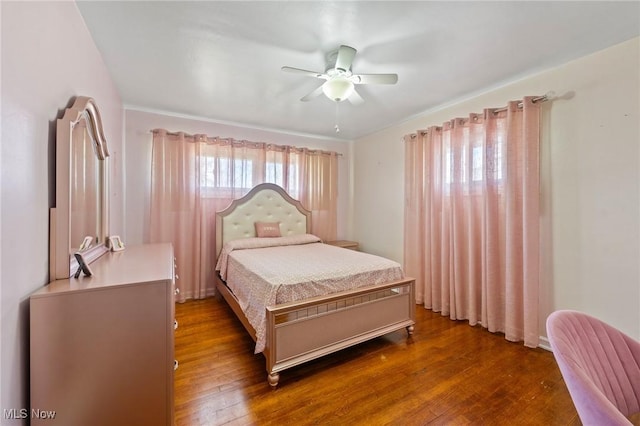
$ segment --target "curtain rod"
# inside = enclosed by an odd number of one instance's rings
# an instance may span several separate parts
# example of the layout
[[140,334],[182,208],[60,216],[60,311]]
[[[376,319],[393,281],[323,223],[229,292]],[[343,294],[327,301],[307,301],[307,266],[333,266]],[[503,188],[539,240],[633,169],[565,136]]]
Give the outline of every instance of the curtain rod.
[[[544,95],[535,97],[532,98],[532,102],[535,103],[540,102],[544,102],[553,99],[556,92],[550,91]],[[507,111],[508,107],[506,106],[501,108],[493,109],[493,114],[497,113]],[[523,108],[523,102],[521,101],[517,103],[517,108]],[[427,133],[426,129],[418,132],[423,135]],[[417,137],[416,133],[409,135],[412,139]]]
[[[311,149],[304,147],[300,147],[285,145],[281,145],[263,142],[254,142],[246,140],[239,140],[236,142],[254,144],[262,144],[279,149],[286,150],[284,149],[306,150],[311,153],[331,154],[335,154],[338,156],[343,156],[343,154],[335,151],[326,151],[318,149]],[[162,132],[171,136],[176,136],[183,135],[189,138],[194,138],[197,136],[201,138],[210,139],[233,143],[231,142],[237,141],[233,138],[224,138],[216,136],[210,137],[204,134],[190,134],[183,132],[170,132],[163,129],[151,129],[149,133],[156,134]]]
[[[548,92],[547,94],[540,96],[532,98],[532,102],[535,103],[540,102],[544,102],[548,100],[553,96],[553,92]],[[496,113],[505,111],[509,108],[505,106],[505,107],[494,109],[493,112]],[[523,104],[521,100],[517,105],[518,108],[522,108]]]
[[[208,138],[210,138],[210,137],[203,134],[191,134],[184,132],[172,132],[161,129],[151,129],[150,132],[154,134],[159,134],[157,133],[163,132],[168,135],[172,136],[176,136],[183,135],[186,137],[193,138],[196,136],[204,136]],[[212,137],[211,138],[223,141],[230,141],[233,139],[231,138],[223,138],[216,136]]]

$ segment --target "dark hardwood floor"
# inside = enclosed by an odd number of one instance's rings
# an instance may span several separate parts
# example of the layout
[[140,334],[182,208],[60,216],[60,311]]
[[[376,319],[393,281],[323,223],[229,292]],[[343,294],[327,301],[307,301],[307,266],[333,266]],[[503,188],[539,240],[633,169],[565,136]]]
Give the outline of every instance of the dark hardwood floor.
[[267,383],[264,356],[253,354],[254,343],[225,302],[211,298],[176,305],[176,317],[179,323],[176,333],[176,357],[180,363],[175,375],[175,410],[177,426],[274,424],[323,425],[580,425],[577,414],[552,354],[542,349],[529,349],[520,344],[507,342],[502,335],[494,335],[479,327],[471,327],[467,323],[453,321],[417,306],[416,331],[410,339],[402,330],[282,372],[279,387],[273,391]]

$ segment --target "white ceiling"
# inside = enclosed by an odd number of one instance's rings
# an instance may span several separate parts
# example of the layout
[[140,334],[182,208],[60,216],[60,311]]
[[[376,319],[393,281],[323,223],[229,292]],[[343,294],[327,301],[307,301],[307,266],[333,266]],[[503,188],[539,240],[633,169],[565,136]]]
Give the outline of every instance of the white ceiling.
[[[435,107],[509,82],[632,38],[640,34],[640,2],[595,2],[589,1],[549,2],[359,1],[355,2],[321,1],[226,2],[218,1],[183,2],[149,1],[77,1],[79,8],[127,107],[168,112],[253,127],[350,140],[363,136]],[[345,102],[337,104],[322,96],[310,102],[300,102],[300,98],[321,84],[322,80],[280,71],[283,65],[324,72],[326,54],[343,43],[358,49],[352,67],[354,73],[397,73],[400,79],[396,85],[356,86],[365,103],[358,106]],[[341,133],[334,133],[337,106]]]

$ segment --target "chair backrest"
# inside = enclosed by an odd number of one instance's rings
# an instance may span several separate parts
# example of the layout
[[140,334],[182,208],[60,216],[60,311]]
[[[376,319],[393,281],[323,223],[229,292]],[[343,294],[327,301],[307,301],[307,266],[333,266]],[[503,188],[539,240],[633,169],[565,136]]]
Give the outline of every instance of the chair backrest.
[[547,320],[547,333],[554,355],[582,422],[586,425],[627,425],[631,424],[625,417],[640,411],[640,343],[620,331],[596,318],[579,312],[565,310],[552,313]]

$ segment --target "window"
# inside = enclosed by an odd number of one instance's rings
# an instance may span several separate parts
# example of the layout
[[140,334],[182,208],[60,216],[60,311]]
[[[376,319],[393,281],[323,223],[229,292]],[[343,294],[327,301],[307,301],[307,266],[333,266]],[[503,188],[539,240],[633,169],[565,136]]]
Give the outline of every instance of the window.
[[[251,160],[246,160],[236,159],[232,161],[229,159],[218,159],[208,156],[200,156],[200,188],[210,190],[217,189],[231,189],[252,188],[253,176],[252,170],[253,166]],[[232,173],[229,171],[232,167]]]
[[[298,199],[300,194],[300,181],[297,164],[291,163],[286,165],[282,162],[265,162],[264,173],[259,173],[259,166],[251,159],[242,159],[220,158],[205,155],[200,157],[199,169],[201,196],[209,198],[228,198],[231,190],[243,190],[248,191],[257,184],[264,182],[273,183],[285,188],[293,198]],[[285,179],[285,168],[287,172],[287,179]]]
[[470,156],[468,155],[469,145],[462,146],[459,158],[455,158],[454,152],[449,145],[445,149],[443,169],[443,175],[444,183],[448,185],[471,182],[471,184],[480,183],[485,179],[485,176],[491,176],[493,181],[502,181],[504,174],[503,144],[500,139],[491,147],[486,147],[482,145],[477,145],[472,147]]

